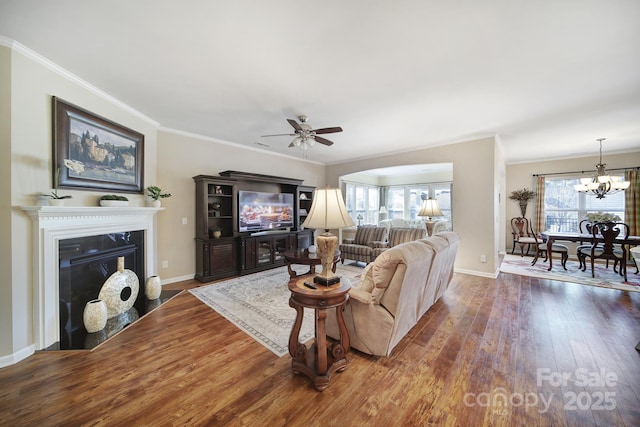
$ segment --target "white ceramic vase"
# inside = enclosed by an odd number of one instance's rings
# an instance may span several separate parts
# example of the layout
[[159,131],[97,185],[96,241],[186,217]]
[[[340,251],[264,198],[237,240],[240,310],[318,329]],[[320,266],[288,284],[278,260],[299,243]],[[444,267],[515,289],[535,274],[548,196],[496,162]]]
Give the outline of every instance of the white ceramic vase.
[[139,292],[139,283],[138,278],[134,272],[124,268],[124,257],[118,257],[117,271],[111,275],[103,285],[99,293],[99,299],[104,300],[107,306],[108,314],[108,318],[112,318],[129,310],[134,304]]
[[65,199],[55,199],[51,198],[50,200],[49,198],[49,205],[52,206],[64,206],[65,202]]
[[88,302],[85,306],[83,313],[83,322],[88,333],[94,333],[100,331],[105,328],[107,321],[107,306],[105,302],[99,299],[95,299]]
[[147,278],[145,285],[145,293],[146,297],[150,300],[154,300],[159,298],[162,290],[162,286],[160,277],[156,275]]

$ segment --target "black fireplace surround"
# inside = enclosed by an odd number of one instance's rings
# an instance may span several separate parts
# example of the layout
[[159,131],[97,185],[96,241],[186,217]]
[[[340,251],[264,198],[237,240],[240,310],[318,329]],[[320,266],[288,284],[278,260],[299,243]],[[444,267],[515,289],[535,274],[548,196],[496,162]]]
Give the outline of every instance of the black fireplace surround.
[[[79,349],[90,348],[106,337],[104,333],[97,337],[87,333],[83,323],[83,311],[87,302],[97,298],[104,283],[117,269],[117,257],[124,257],[126,269],[133,271],[137,275],[140,285],[139,292],[133,308],[136,312],[127,314],[134,320],[138,318],[138,313],[144,314],[147,303],[144,293],[145,274],[144,259],[144,230],[133,231],[67,239],[59,241],[59,282],[60,342],[49,349]],[[129,297],[129,295],[122,295],[123,300]],[[121,326],[128,326],[127,322]]]

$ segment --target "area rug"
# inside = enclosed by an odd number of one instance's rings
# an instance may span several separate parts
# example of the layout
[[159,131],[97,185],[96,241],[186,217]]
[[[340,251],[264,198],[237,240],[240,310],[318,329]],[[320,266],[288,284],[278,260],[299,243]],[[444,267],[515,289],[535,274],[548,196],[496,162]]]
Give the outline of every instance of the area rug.
[[[289,306],[290,291],[288,289],[289,275],[285,266],[274,269],[207,285],[189,290],[192,294],[267,348],[279,357],[288,353],[288,341],[296,316],[296,311]],[[305,308],[303,322],[299,338],[300,342],[306,342],[314,336],[314,314],[312,310]],[[349,279],[356,280],[364,269],[354,265],[339,265],[336,274]]]
[[548,263],[541,259],[533,266],[531,267],[532,257],[522,257],[518,255],[507,254],[501,264],[500,271],[502,272],[560,281],[578,283],[586,285],[629,291],[640,292],[640,275],[635,274],[636,268],[630,264],[627,268],[627,281],[625,282],[623,277],[613,271],[612,261],[607,269],[604,264],[595,266],[595,278],[592,277],[589,263],[585,272],[581,270],[577,261],[567,261],[567,270],[565,271],[562,267],[559,259],[554,259],[552,271],[547,271]]

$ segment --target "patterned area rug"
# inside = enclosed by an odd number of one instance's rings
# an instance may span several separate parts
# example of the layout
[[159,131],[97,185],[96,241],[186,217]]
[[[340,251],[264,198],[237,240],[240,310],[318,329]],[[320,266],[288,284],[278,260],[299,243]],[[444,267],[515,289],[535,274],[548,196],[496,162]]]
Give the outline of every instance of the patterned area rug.
[[[295,310],[288,305],[290,294],[288,288],[289,276],[285,266],[196,288],[189,290],[192,294],[270,350],[279,357],[288,353],[288,340],[296,315]],[[314,336],[314,315],[312,310],[306,308],[299,341],[306,342]],[[339,265],[335,274],[356,281],[364,268],[353,265]],[[300,266],[300,273],[308,271],[308,267]]]
[[580,271],[578,261],[568,261],[566,271],[561,267],[559,259],[554,258],[553,271],[547,271],[548,263],[540,259],[534,266],[531,267],[532,257],[522,257],[518,255],[507,254],[501,264],[500,269],[501,272],[568,282],[628,291],[640,292],[640,275],[635,274],[636,269],[633,265],[628,265],[627,270],[627,282],[625,282],[623,277],[613,271],[612,261],[607,269],[604,264],[595,266],[595,278],[592,278],[590,264],[587,265],[586,271]]

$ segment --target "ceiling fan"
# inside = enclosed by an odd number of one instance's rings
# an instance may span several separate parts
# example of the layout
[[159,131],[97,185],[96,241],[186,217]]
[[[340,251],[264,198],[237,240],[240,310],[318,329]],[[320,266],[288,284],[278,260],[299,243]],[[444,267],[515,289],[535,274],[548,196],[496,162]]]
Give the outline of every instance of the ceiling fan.
[[299,123],[292,119],[287,119],[287,121],[294,129],[294,133],[262,135],[262,137],[283,136],[295,136],[294,140],[289,145],[289,147],[298,147],[305,150],[312,146],[317,142],[329,146],[333,145],[333,142],[325,138],[317,135],[342,132],[342,127],[335,127],[314,129],[306,123],[309,118],[305,115],[299,115],[298,117]]

